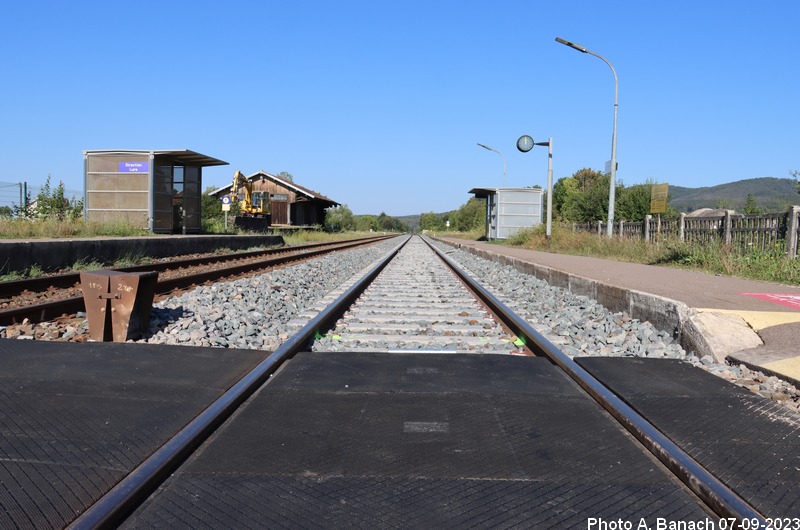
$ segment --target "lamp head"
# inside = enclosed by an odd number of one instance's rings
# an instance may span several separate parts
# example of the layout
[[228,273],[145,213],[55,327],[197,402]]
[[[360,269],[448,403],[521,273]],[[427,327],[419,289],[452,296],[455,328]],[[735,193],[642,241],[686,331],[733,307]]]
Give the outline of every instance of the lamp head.
[[566,40],[559,37],[556,37],[555,41],[575,49],[583,53],[588,53],[588,49],[585,47],[576,43],[571,42]]

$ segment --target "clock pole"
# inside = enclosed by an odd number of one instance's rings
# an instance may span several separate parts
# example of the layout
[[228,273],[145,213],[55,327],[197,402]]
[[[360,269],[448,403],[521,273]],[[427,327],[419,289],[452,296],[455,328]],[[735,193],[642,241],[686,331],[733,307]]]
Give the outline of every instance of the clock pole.
[[517,142],[517,148],[522,152],[529,152],[535,146],[548,146],[548,163],[547,186],[547,208],[546,231],[546,238],[550,240],[552,228],[552,187],[553,189],[552,162],[553,155],[552,148],[553,140],[551,136],[547,142],[534,142],[531,136],[527,135],[522,135]]

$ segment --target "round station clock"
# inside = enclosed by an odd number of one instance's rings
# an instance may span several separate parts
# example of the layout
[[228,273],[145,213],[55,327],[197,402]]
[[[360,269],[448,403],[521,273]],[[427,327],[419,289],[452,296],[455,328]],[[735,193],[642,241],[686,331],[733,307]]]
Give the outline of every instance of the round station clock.
[[534,146],[534,141],[532,137],[528,135],[523,135],[518,139],[517,143],[517,147],[519,151],[523,152],[527,152],[531,150]]

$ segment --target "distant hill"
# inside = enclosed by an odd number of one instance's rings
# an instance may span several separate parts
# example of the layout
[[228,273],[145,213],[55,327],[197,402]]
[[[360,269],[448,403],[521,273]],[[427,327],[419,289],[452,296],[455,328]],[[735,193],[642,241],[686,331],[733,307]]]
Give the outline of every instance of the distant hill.
[[783,211],[787,206],[800,204],[800,195],[796,192],[795,179],[764,177],[738,181],[709,187],[691,188],[669,185],[670,205],[680,211],[688,213],[700,208],[710,208],[723,207],[741,211],[744,207],[748,194],[753,195],[757,206],[768,212]]
[[415,215],[411,215],[399,216],[395,217],[402,222],[407,225],[412,232],[416,230],[419,226],[420,222],[420,213]]

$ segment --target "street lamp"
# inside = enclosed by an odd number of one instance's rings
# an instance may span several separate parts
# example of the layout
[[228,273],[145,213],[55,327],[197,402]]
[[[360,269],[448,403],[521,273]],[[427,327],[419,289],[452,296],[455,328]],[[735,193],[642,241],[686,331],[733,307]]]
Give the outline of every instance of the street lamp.
[[505,188],[506,182],[506,162],[504,156],[498,151],[492,148],[480,143],[477,143],[477,145],[486,149],[492,151],[496,153],[501,157],[503,164],[503,188]]
[[613,231],[614,210],[616,179],[616,147],[617,125],[618,101],[618,80],[616,72],[613,66],[608,60],[580,45],[558,37],[556,37],[556,41],[577,50],[597,57],[604,61],[611,69],[614,76],[615,86],[614,111],[614,116],[612,138],[611,165],[610,172],[610,183],[608,217],[607,236],[611,238]]
[[531,136],[527,135],[523,135],[518,139],[517,144],[518,150],[524,153],[529,151],[535,146],[548,146],[548,162],[547,185],[547,208],[546,231],[546,236],[549,240],[551,236],[552,226],[552,200],[553,178],[552,160],[553,158],[553,140],[551,136],[547,142],[534,142]]

